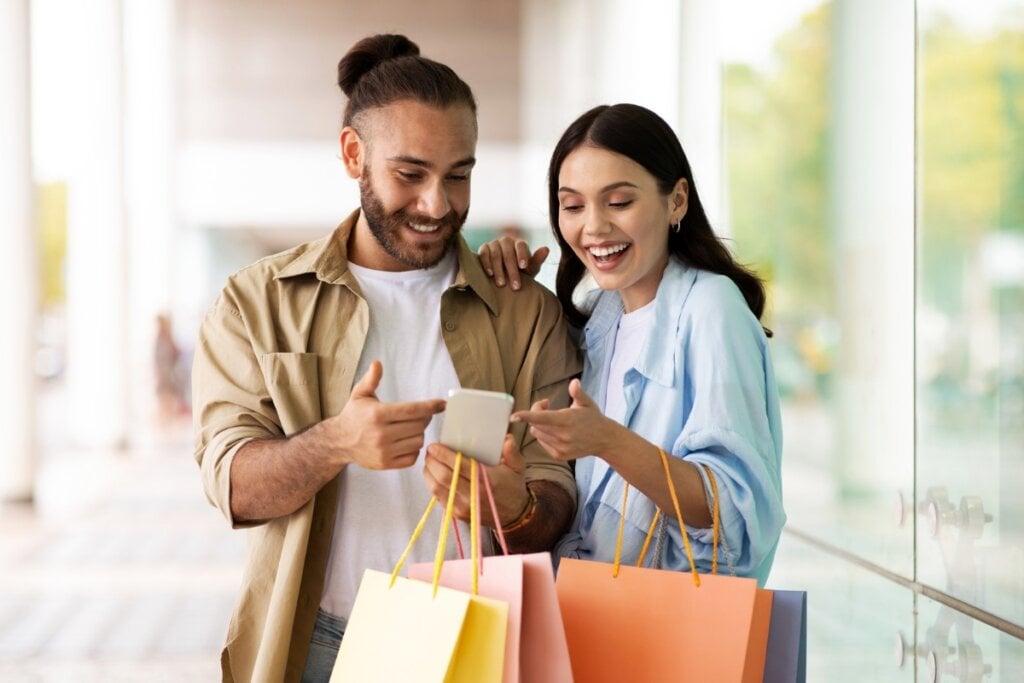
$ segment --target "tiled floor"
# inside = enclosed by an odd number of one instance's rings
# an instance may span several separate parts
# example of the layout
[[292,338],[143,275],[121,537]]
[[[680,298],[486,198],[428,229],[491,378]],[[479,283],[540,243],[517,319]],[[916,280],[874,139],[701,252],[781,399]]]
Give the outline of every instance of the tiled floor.
[[52,457],[41,472],[36,510],[0,508],[0,682],[45,681],[219,681],[219,652],[240,578],[244,541],[205,500],[185,429],[164,442],[126,454],[70,454]]

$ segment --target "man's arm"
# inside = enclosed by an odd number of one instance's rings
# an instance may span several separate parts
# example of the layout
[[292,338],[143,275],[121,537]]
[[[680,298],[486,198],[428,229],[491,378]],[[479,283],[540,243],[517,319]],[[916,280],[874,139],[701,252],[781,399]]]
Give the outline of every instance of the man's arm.
[[[195,458],[201,469],[206,495],[234,526],[246,526],[294,512],[307,502],[350,461],[375,470],[411,466],[423,442],[423,431],[432,414],[443,410],[443,400],[398,404],[380,404],[374,393],[383,370],[377,362],[354,387],[347,403],[339,414],[319,422],[319,413],[297,411],[275,403],[245,323],[235,304],[228,288],[203,320],[193,368],[194,417],[196,436]],[[315,361],[305,370],[315,382]],[[299,430],[287,438],[288,430]],[[302,431],[303,424],[314,424]]]
[[367,469],[396,469],[413,466],[423,445],[426,426],[434,414],[443,411],[445,403],[441,399],[401,403],[381,403],[375,395],[383,370],[380,361],[374,361],[367,372],[354,387],[347,403],[338,415],[324,420],[289,438],[251,441],[239,450],[231,465],[231,490],[230,501],[232,516],[239,522],[258,522],[290,514],[305,504],[348,464],[355,463]]
[[[528,507],[524,517],[512,524],[505,524],[507,542],[523,551],[550,550],[569,529],[577,508],[577,491],[574,477],[566,462],[556,462],[525,426],[512,424],[511,432],[520,435],[525,477],[534,498],[532,516]],[[571,336],[560,306],[554,296],[546,295],[540,308],[531,345],[536,355],[534,367],[531,406],[543,401],[547,405],[560,406],[567,405],[569,400],[568,384],[583,371],[579,351]]]
[[566,531],[575,512],[575,500],[562,486],[550,481],[536,480],[527,485],[531,494],[531,500],[521,518],[501,529],[511,552],[522,553],[549,551]]

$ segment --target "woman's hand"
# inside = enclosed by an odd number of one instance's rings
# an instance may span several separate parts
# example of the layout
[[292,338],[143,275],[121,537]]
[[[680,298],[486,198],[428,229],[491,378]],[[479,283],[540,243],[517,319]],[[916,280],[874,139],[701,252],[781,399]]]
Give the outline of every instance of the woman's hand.
[[529,423],[531,433],[556,460],[566,461],[593,454],[597,455],[615,449],[613,442],[617,431],[626,429],[614,421],[604,416],[594,402],[582,389],[578,379],[573,379],[568,387],[572,402],[569,408],[558,410],[547,410],[548,400],[543,400],[534,404],[530,410],[513,413],[511,421]]
[[551,251],[546,247],[541,247],[531,255],[528,245],[525,240],[504,236],[483,244],[478,251],[481,264],[487,274],[493,278],[497,286],[503,287],[507,278],[513,290],[518,290],[521,285],[520,270],[535,277]]

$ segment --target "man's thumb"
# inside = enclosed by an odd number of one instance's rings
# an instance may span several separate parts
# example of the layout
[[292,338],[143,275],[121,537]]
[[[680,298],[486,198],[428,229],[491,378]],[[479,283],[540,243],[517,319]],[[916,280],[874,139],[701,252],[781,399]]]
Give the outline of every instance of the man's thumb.
[[511,434],[506,434],[503,444],[502,453],[502,464],[517,472],[523,472],[525,468],[522,456],[516,444],[515,439]]
[[380,361],[374,360],[367,371],[353,387],[351,394],[351,398],[362,397],[376,398],[375,393],[381,379],[383,370]]

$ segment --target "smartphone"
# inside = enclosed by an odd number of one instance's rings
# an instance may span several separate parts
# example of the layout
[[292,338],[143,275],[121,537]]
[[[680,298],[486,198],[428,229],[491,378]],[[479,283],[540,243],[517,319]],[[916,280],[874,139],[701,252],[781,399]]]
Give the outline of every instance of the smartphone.
[[514,401],[510,394],[499,392],[459,388],[449,392],[439,441],[445,446],[487,465],[496,465],[500,461],[503,443]]

